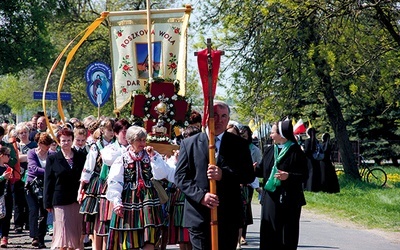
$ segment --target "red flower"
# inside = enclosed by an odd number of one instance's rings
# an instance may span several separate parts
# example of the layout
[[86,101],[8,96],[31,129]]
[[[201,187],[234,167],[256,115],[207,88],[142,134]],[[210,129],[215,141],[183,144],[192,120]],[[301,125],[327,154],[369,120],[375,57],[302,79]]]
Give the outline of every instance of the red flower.
[[125,58],[128,59],[129,59],[129,55],[126,55]]
[[179,33],[179,28],[177,28],[173,31],[177,34]]
[[122,36],[122,32],[120,31],[117,32],[118,37],[121,37]]
[[175,63],[171,63],[170,66],[170,68],[174,69],[177,68],[177,64]]
[[130,67],[129,66],[125,64],[123,67],[124,72],[125,71],[129,71],[130,69]]
[[127,93],[127,89],[124,87],[124,89],[123,87],[121,91],[124,93]]
[[169,53],[169,54],[172,58],[173,54],[173,53]]

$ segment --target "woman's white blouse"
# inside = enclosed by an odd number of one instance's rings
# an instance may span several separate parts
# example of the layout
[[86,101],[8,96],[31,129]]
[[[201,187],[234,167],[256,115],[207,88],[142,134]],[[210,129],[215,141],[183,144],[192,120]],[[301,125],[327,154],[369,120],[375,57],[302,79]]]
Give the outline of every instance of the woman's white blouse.
[[[106,197],[109,201],[113,202],[114,206],[122,205],[121,196],[122,192],[124,188],[124,166],[123,157],[122,155],[117,158],[111,166],[109,174],[107,180],[108,188],[106,193]],[[161,155],[157,151],[153,157],[150,157],[150,163],[152,170],[153,178],[158,180],[165,179],[172,182],[174,181],[174,177],[175,169],[171,168],[163,159]],[[130,146],[126,149],[129,150]]]
[[[86,159],[83,171],[81,175],[81,177],[80,181],[87,183],[89,182],[94,170],[97,163],[97,157],[99,153],[100,153],[97,145],[93,144],[92,144],[88,153],[86,157]],[[109,145],[112,145],[107,142],[108,141],[103,140],[103,145],[106,145],[104,149]]]
[[87,155],[83,170],[81,176],[80,181],[83,182],[87,183],[89,182],[92,175],[95,167],[96,165],[96,160],[99,153],[97,146],[94,144],[93,144],[90,149],[88,154]]
[[127,147],[125,147],[119,144],[118,141],[115,141],[115,142],[107,146],[100,151],[102,156],[103,163],[104,163],[109,166],[111,166],[117,158],[118,157],[122,155],[123,153],[127,151]]

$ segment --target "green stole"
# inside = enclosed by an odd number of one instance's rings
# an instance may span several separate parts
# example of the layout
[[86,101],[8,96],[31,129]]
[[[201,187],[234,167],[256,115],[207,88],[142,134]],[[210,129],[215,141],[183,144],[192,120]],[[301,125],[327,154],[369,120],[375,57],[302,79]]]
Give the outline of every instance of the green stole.
[[279,153],[278,146],[279,145],[274,144],[274,164],[272,168],[271,173],[264,187],[265,190],[272,192],[274,192],[277,186],[280,186],[281,182],[280,180],[275,177],[275,174],[279,172],[277,166],[278,164],[289,149],[294,143],[288,140],[287,142],[283,144],[283,148]]

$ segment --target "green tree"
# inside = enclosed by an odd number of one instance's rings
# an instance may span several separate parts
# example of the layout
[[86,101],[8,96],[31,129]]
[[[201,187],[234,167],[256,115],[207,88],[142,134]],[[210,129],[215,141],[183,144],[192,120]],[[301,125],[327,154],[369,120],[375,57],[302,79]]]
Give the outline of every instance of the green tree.
[[11,109],[12,113],[21,115],[23,112],[30,111],[34,112],[41,109],[41,101],[33,101],[33,91],[35,91],[35,85],[31,83],[36,81],[30,77],[29,71],[25,71],[26,74],[22,74],[19,76],[15,76],[10,74],[0,77],[0,102],[8,105]]
[[49,35],[48,28],[49,23],[57,17],[61,17],[65,12],[65,1],[51,0],[46,1],[40,0],[31,0],[29,1],[0,1],[0,8],[0,75],[10,73],[16,73],[22,70],[29,69],[36,67],[48,66],[51,61],[51,57],[54,51]]
[[[16,74],[24,70],[30,70],[31,80],[32,89],[36,91],[42,91],[50,68],[56,57],[70,41],[105,11],[137,10],[146,8],[146,0],[133,1],[107,0],[100,1],[94,0],[85,1],[69,0],[53,0],[43,1],[33,0],[31,1],[1,1],[0,6],[0,61],[0,75],[11,72]],[[84,77],[85,67],[94,61],[100,61],[111,64],[109,42],[108,25],[105,21],[85,42],[77,53],[67,70],[67,74],[62,91],[72,93],[72,102],[64,104],[70,116],[82,117],[90,114],[97,115],[97,108],[91,104],[86,94],[86,85]],[[47,91],[57,91],[59,80],[65,57],[51,76]],[[113,116],[113,97],[107,104],[101,108],[101,114]],[[166,8],[176,1],[169,1],[168,3],[158,2],[153,2],[151,8]],[[129,115],[129,107],[124,112],[124,116]],[[14,110],[19,108],[12,105]]]
[[[362,112],[361,105],[366,100],[371,101],[363,107],[378,111],[371,100],[379,101],[386,110],[380,108],[381,113],[386,117],[380,121],[397,121],[393,114],[398,114],[398,105],[395,100],[399,97],[397,91],[389,93],[389,89],[397,89],[398,74],[389,68],[400,63],[394,60],[398,56],[396,40],[387,27],[380,22],[373,8],[365,8],[352,1],[260,1],[256,0],[238,1],[209,1],[204,1],[200,8],[201,16],[199,31],[204,33],[214,26],[217,35],[212,39],[222,47],[231,61],[228,66],[233,72],[233,83],[229,92],[238,101],[237,105],[243,117],[259,117],[265,121],[273,121],[287,115],[295,117],[309,117],[316,127],[326,127],[325,123],[329,124],[338,142],[346,173],[359,178],[351,145],[349,139],[359,139],[355,133],[349,134],[348,127],[352,126],[354,116]],[[378,2],[376,4],[395,13],[396,3]],[[395,27],[397,15],[384,15],[391,18],[392,27]],[[390,67],[384,63],[388,58],[392,62]],[[363,86],[368,86],[368,91],[363,90]]]

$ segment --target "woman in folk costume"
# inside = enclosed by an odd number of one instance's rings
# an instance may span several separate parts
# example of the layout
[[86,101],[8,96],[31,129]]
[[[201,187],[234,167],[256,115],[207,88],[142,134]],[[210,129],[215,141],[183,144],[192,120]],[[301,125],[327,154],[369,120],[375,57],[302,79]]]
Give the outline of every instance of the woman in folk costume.
[[118,157],[111,167],[107,182],[108,188],[106,195],[107,199],[113,204],[113,213],[111,218],[107,249],[154,249],[154,246],[158,239],[159,232],[158,227],[162,226],[162,210],[158,194],[151,181],[152,178],[159,179],[167,178],[171,180],[174,172],[163,159],[161,155],[154,151],[152,147],[146,147],[146,140],[147,134],[144,128],[137,126],[133,126],[128,129],[126,137],[129,144],[128,150],[122,156]]
[[[116,159],[124,153],[127,149],[128,143],[126,137],[127,130],[130,126],[129,122],[125,119],[120,119],[114,123],[113,130],[115,137],[115,141],[101,149],[100,152],[103,165],[102,166],[99,178],[100,180],[100,192],[98,220],[98,225],[96,225],[96,231],[97,236],[108,236],[109,224],[111,219],[112,211],[112,207],[110,203],[106,198],[105,195],[108,187],[107,183],[107,179],[110,167]],[[106,245],[106,240],[103,244],[103,249]]]
[[297,249],[299,234],[299,224],[301,211],[301,207],[306,204],[303,189],[303,183],[307,178],[307,161],[304,153],[296,142],[291,121],[285,120],[277,123],[273,125],[270,136],[275,144],[266,149],[261,162],[256,168],[256,176],[264,178],[264,188],[261,202],[262,206],[260,233],[260,249],[271,249],[275,250],[284,249]]
[[90,150],[87,156],[82,174],[80,179],[81,183],[78,193],[78,200],[81,205],[80,209],[80,213],[84,215],[84,225],[83,234],[93,234],[93,238],[92,245],[93,249],[105,249],[106,245],[106,237],[98,236],[98,229],[100,225],[99,214],[99,203],[100,199],[106,199],[102,195],[102,191],[105,182],[105,178],[101,179],[100,174],[103,167],[108,169],[108,165],[103,164],[100,151],[109,144],[113,143],[115,138],[113,128],[114,124],[114,120],[107,118],[100,122],[100,137],[98,141],[90,146]]

